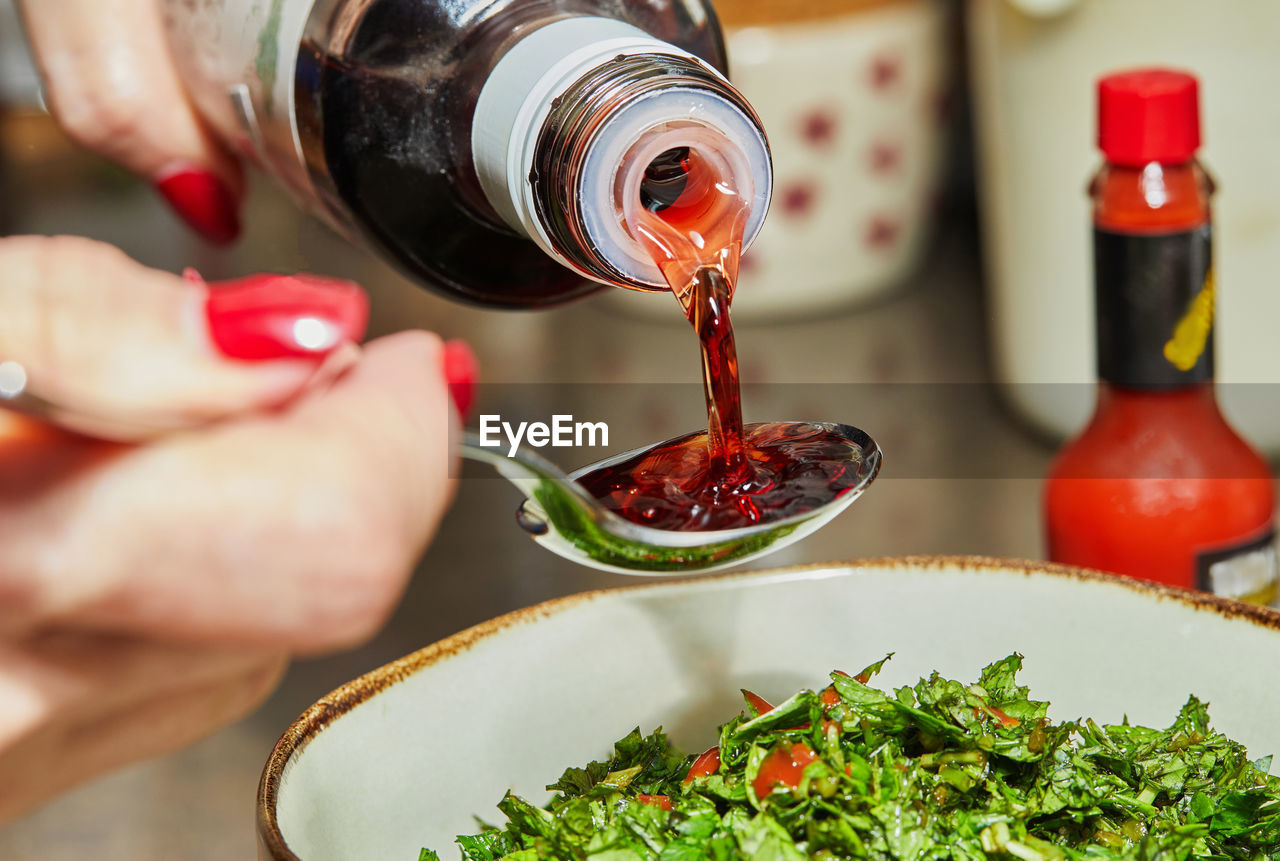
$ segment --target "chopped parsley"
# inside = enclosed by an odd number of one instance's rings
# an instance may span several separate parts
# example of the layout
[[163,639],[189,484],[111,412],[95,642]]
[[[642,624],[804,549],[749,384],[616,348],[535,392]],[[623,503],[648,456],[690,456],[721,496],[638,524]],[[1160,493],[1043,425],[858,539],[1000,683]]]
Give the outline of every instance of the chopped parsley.
[[[1280,778],[1269,776],[1270,757],[1251,762],[1243,746],[1211,729],[1206,705],[1192,696],[1167,730],[1090,721],[1050,722],[1046,703],[1033,700],[1014,680],[1023,658],[1016,654],[986,667],[973,685],[933,676],[889,693],[867,684],[884,660],[853,677],[833,672],[830,688],[802,691],[776,707],[745,691],[748,710],[721,727],[718,746],[697,757],[675,751],[661,730],[643,737],[638,729],[617,743],[611,760],[569,770],[549,789],[557,792],[545,810],[509,793],[499,805],[508,823],[457,839],[465,861],[731,861],[801,861],[805,859],[969,859],[1179,861],[1183,859],[1280,859]],[[418,861],[439,861],[436,853],[424,849]]]

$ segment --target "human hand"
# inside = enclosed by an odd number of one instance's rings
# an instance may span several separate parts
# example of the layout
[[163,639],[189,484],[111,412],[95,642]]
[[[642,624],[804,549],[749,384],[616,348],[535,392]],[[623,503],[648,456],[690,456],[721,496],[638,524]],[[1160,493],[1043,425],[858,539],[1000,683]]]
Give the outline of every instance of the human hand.
[[151,182],[176,212],[207,241],[221,245],[234,241],[240,233],[239,213],[245,189],[245,175],[236,157],[203,122],[182,85],[168,44],[160,0],[17,0],[35,57],[42,73],[48,105],[61,126],[75,141]]
[[[103,443],[0,411],[0,775],[0,821],[15,816],[68,787],[119,765],[180,747],[247,713],[272,689],[289,655],[345,648],[370,636],[387,617],[451,496],[449,435],[458,415],[450,403],[446,366],[465,397],[469,352],[423,332],[403,333],[371,342],[360,352],[345,342],[361,337],[367,312],[362,292],[343,282],[285,279],[218,287],[147,269],[107,246],[81,239],[19,237],[0,240],[0,361],[14,360],[28,370],[31,385],[47,398],[118,416],[172,417],[199,426],[142,444]],[[318,320],[332,337],[298,343],[296,320]],[[332,374],[348,350],[347,367],[337,379],[315,379]]]

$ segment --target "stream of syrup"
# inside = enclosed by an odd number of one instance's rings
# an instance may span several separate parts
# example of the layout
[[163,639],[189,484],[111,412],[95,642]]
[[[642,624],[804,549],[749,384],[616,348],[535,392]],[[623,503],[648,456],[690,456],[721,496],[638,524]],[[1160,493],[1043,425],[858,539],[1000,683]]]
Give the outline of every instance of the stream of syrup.
[[801,423],[744,424],[735,338],[729,313],[750,204],[749,196],[740,194],[710,159],[702,157],[697,149],[681,148],[667,151],[650,164],[637,210],[628,226],[659,267],[699,339],[708,417],[708,430],[690,434],[580,478],[580,483],[607,507],[632,522],[667,530],[700,531],[728,529],[775,521],[810,511],[835,499],[856,485],[858,474],[852,443],[820,426]]

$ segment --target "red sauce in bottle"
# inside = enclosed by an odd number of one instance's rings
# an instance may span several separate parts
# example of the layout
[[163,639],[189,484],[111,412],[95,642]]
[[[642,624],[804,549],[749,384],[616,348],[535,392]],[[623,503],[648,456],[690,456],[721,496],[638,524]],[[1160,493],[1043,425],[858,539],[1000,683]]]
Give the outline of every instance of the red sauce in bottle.
[[1053,560],[1262,603],[1276,598],[1276,559],[1274,547],[1274,486],[1269,465],[1224,420],[1214,394],[1212,325],[1214,286],[1210,253],[1212,181],[1194,157],[1199,144],[1198,89],[1193,76],[1165,70],[1145,70],[1110,76],[1100,81],[1100,146],[1107,159],[1091,184],[1095,233],[1100,379],[1096,410],[1087,428],[1061,451],[1051,468],[1044,494],[1049,555]]

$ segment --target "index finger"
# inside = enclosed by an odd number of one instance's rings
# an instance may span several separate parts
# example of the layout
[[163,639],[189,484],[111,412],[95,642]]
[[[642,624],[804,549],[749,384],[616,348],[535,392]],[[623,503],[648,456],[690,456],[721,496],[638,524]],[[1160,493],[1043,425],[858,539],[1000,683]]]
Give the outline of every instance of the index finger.
[[240,230],[238,210],[244,191],[244,175],[238,162],[210,133],[187,97],[171,54],[159,3],[154,0],[18,0],[35,56],[44,77],[49,105],[61,125],[74,140],[151,181],[189,224],[209,240],[221,244],[235,240]]
[[274,415],[239,420],[135,449],[71,448],[61,451],[62,469],[39,468],[23,487],[22,474],[36,457],[10,461],[9,472],[0,469],[0,632],[7,636],[51,626],[127,633],[131,635],[313,652],[348,646],[372,635],[389,614],[453,493],[451,440],[458,415],[450,406],[439,338],[411,331],[374,341],[345,378]]

